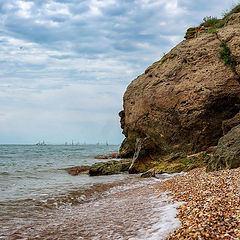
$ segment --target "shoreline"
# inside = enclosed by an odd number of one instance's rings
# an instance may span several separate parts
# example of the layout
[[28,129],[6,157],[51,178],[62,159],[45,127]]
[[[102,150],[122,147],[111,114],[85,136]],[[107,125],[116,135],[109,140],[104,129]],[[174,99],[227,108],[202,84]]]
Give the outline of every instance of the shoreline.
[[128,182],[122,185],[117,185],[107,191],[100,197],[92,201],[70,206],[64,206],[57,209],[46,212],[49,218],[42,220],[34,220],[34,222],[29,222],[25,225],[19,226],[8,235],[8,239],[18,239],[22,238],[37,239],[70,239],[101,240],[110,239],[133,240],[147,239],[152,240],[159,239],[164,240],[170,232],[179,227],[180,221],[175,218],[177,212],[176,208],[182,203],[177,202],[173,202],[171,198],[165,194],[159,199],[156,193],[159,182],[164,181],[173,176],[163,174],[162,179],[143,179],[137,176]]
[[[138,240],[143,239],[159,240],[170,239],[178,240],[185,239],[225,239],[229,240],[240,239],[240,205],[240,168],[237,169],[206,173],[204,168],[196,168],[186,173],[166,174],[157,174],[157,178],[150,178],[146,179],[140,178],[140,175],[129,175],[128,182],[122,179],[120,184],[107,184],[104,188],[103,194],[98,198],[92,201],[86,201],[80,197],[83,202],[72,206],[64,205],[55,210],[49,211],[45,208],[47,218],[44,217],[44,223],[33,218],[33,222],[29,222],[21,226],[15,225],[16,229],[10,232],[9,239],[27,238],[34,239],[104,239]],[[73,192],[69,199],[78,196]],[[107,178],[111,179],[111,176],[101,176],[101,178]],[[98,176],[91,179],[98,178]]]
[[211,240],[224,239],[229,240],[240,239],[240,168],[206,173],[205,168],[199,168],[190,171],[185,175],[176,176],[164,182],[160,182],[158,188],[160,198],[163,192],[170,192],[169,194],[176,202],[186,202],[179,207],[177,217],[181,222],[181,226],[168,236],[167,240],[196,239],[207,239]]

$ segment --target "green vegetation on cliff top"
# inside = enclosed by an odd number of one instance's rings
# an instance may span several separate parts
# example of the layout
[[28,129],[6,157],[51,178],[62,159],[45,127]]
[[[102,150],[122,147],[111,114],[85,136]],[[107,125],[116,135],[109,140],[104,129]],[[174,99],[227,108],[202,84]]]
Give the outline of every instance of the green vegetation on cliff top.
[[189,35],[189,39],[190,38],[194,37],[195,33],[196,33],[199,31],[200,27],[202,27],[206,28],[204,31],[204,32],[209,33],[216,33],[217,31],[217,29],[224,27],[230,15],[234,14],[235,13],[239,13],[240,11],[240,3],[239,3],[235,5],[234,5],[232,9],[229,11],[225,11],[223,14],[223,18],[219,19],[217,17],[207,16],[203,18],[203,22],[200,25],[199,29],[195,28],[189,28],[186,33],[187,39]]
[[219,19],[215,17],[208,16],[204,18],[203,17],[203,22],[199,25],[204,27],[211,28],[206,31],[210,31],[208,30],[213,29],[222,28],[225,24],[229,16],[235,13],[239,13],[240,11],[240,3],[238,4],[237,4],[229,11],[225,11],[223,14],[223,18],[221,19]]

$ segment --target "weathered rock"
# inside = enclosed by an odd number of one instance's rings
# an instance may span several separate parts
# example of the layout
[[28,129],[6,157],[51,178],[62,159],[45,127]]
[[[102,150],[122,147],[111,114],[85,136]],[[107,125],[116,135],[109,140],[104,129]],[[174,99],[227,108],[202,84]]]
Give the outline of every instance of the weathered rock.
[[[159,156],[165,156],[170,153],[178,153],[191,154],[205,150],[210,146],[215,146],[222,135],[222,122],[233,117],[239,112],[240,92],[240,47],[239,43],[240,35],[240,23],[235,23],[232,25],[228,25],[221,29],[219,29],[217,34],[205,33],[201,33],[198,37],[183,41],[174,48],[159,61],[155,63],[146,70],[144,74],[135,79],[128,87],[124,95],[124,112],[121,112],[121,124],[126,138],[123,142],[119,152],[121,156],[133,156],[135,149],[136,140],[139,138],[143,139],[147,137],[155,144],[156,151]],[[232,71],[229,66],[225,65],[219,54],[221,42],[225,42],[230,49],[232,56],[237,61],[236,72]]]
[[74,166],[76,167],[67,168],[63,169],[66,170],[70,175],[75,176],[76,176],[82,173],[88,173],[88,171],[90,168],[90,166]]
[[92,176],[107,175],[118,174],[121,172],[128,171],[131,161],[130,159],[127,159],[123,160],[119,160],[121,161],[113,160],[105,162],[99,162],[92,165],[89,170],[89,175]]
[[204,151],[199,153],[190,155],[189,156],[181,157],[175,159],[171,159],[167,158],[156,166],[154,168],[156,172],[156,174],[169,173],[169,174],[173,173],[182,172],[187,172],[195,168],[199,168],[206,167],[208,162],[211,157],[213,153],[209,151]]
[[224,135],[234,127],[240,124],[240,112],[237,114],[232,118],[227,120],[224,120],[222,123],[222,130]]
[[220,139],[218,144],[217,149],[214,155],[209,162],[207,168],[207,172],[225,169],[230,169],[240,167],[240,125],[238,125],[230,130],[227,134]]
[[173,162],[177,160],[178,159],[182,159],[188,157],[184,154],[180,153],[173,153],[171,154],[170,154],[166,160],[168,162]]
[[126,137],[122,143],[119,150],[119,154],[120,158],[129,158],[133,157],[135,148],[136,138],[137,140],[137,134],[134,138],[133,135],[129,136],[131,137]]
[[217,146],[211,146],[206,149],[208,152],[215,152],[217,148]]
[[230,15],[227,19],[226,24],[229,25],[240,24],[240,13],[234,13]]
[[147,138],[139,138],[136,140],[136,144],[135,151],[132,162],[129,168],[128,172],[132,174],[134,173],[138,173],[145,172],[154,166],[151,160],[151,154],[154,154],[156,149],[156,147],[154,143],[150,138],[146,137]]
[[203,26],[200,26],[196,27],[187,29],[187,31],[184,37],[185,39],[189,39],[193,38],[197,36],[202,32],[206,30],[207,30],[207,28]]
[[232,57],[236,60],[237,64],[236,69],[236,75],[239,82],[240,82],[240,47],[239,43],[240,35],[240,13],[236,13],[234,14],[233,14],[228,18],[229,20],[226,27],[219,29],[217,33],[217,38],[218,36],[219,40],[227,44],[231,51]]

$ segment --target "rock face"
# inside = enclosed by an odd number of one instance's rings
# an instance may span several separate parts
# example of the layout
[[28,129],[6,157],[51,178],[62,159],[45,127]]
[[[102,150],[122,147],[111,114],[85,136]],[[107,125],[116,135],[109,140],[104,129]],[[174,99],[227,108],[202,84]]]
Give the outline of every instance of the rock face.
[[230,169],[240,167],[240,125],[237,126],[233,128],[224,136],[220,139],[218,144],[217,149],[214,155],[209,162],[207,167],[207,171],[213,171],[225,169]]
[[151,153],[154,152],[156,147],[154,143],[150,138],[146,137],[147,138],[140,138],[136,139],[136,143],[135,152],[133,157],[132,162],[128,170],[128,172],[132,174],[141,172],[145,172],[153,167],[154,164],[151,157]]
[[208,29],[203,26],[200,26],[196,27],[187,29],[186,35],[183,37],[186,39],[190,39],[195,37],[200,33],[206,30],[206,29]]
[[222,130],[224,135],[234,127],[240,124],[240,112],[233,117],[233,118],[225,120],[222,123]]
[[[206,149],[210,146],[215,146],[222,135],[222,122],[233,117],[239,112],[240,94],[240,46],[239,42],[240,36],[240,13],[233,15],[226,26],[218,30],[217,33],[201,33],[195,38],[183,41],[174,48],[159,61],[156,62],[151,66],[141,75],[134,80],[128,87],[124,95],[124,110],[120,112],[121,124],[125,138],[120,148],[120,157],[127,157],[133,156],[135,151],[136,140],[148,138],[155,145],[154,150],[150,153],[159,156],[164,156],[170,153],[179,153],[192,154]],[[224,64],[220,56],[221,44],[223,41],[231,51],[231,57],[237,62],[236,71],[232,71],[230,67]]]

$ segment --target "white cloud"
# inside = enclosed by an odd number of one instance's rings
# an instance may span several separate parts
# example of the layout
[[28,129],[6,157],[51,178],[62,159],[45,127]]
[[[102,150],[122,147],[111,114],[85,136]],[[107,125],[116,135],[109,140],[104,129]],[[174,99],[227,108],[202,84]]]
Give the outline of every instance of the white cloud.
[[43,9],[46,10],[43,12],[47,15],[53,15],[62,14],[67,15],[71,17],[71,14],[68,8],[68,5],[64,3],[61,3],[52,1],[48,1]]
[[215,0],[211,1],[203,0],[196,1],[158,0],[123,1],[115,0],[70,0],[66,1],[54,0],[42,1],[10,0],[1,2],[0,9],[1,13],[0,30],[0,133],[0,143],[7,141],[16,143],[16,139],[28,142],[34,141],[39,137],[43,137],[56,142],[64,142],[64,138],[73,137],[88,141],[97,142],[101,137],[107,126],[111,126],[111,141],[120,142],[122,138],[117,113],[122,109],[122,96],[126,87],[131,80],[143,72],[152,62],[157,60],[172,47],[183,39],[186,28],[199,24],[205,15],[219,16],[224,9],[232,7],[232,0]]
[[28,18],[32,17],[31,10],[32,6],[33,8],[34,3],[32,2],[27,2],[19,0],[15,2],[17,3],[16,4],[19,8],[18,12],[19,16],[24,18]]

